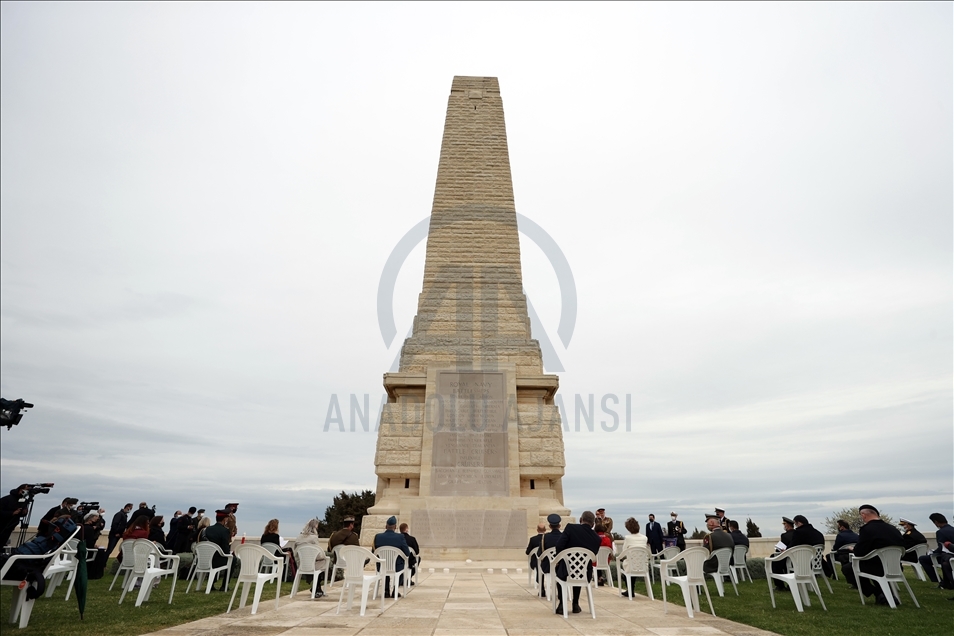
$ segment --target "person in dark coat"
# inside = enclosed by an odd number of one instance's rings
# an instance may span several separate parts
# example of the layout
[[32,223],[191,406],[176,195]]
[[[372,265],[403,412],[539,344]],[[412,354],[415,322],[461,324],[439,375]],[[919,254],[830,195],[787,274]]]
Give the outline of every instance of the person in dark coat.
[[649,545],[653,554],[661,552],[663,548],[663,531],[661,525],[655,521],[655,516],[651,513],[648,518],[648,522],[645,531]]
[[[551,531],[543,535],[541,553],[551,548],[555,548],[562,535],[561,527],[562,519],[559,514],[553,513],[547,516],[547,522]],[[540,570],[545,574],[550,574],[550,561],[547,560],[540,564]],[[544,585],[544,581],[545,577],[540,576],[541,596],[545,596],[546,592]]]
[[0,548],[4,547],[9,539],[14,530],[18,527],[21,518],[27,514],[29,510],[29,504],[25,502],[21,503],[21,499],[25,499],[29,489],[25,483],[17,488],[10,490],[8,495],[0,498]]
[[[563,531],[556,545],[556,553],[559,554],[563,551],[570,548],[581,548],[591,551],[595,557],[600,548],[601,540],[594,530],[595,516],[592,511],[586,511],[581,514],[579,524],[568,524],[567,528]],[[566,581],[568,573],[565,563],[561,561],[556,568],[558,604],[555,614],[564,614],[562,587],[559,581]],[[580,613],[579,599],[581,591],[581,587],[573,587],[572,613]],[[592,581],[593,571],[593,566],[590,562],[587,566],[587,579]]]
[[839,519],[837,522],[838,531],[831,551],[837,551],[846,545],[858,543],[859,538],[858,534],[852,531],[850,525],[847,521]]
[[669,537],[676,537],[676,545],[681,550],[685,550],[686,546],[685,541],[685,535],[687,534],[687,530],[683,522],[678,519],[678,515],[673,511],[671,514],[671,520],[667,524],[667,533]]
[[[903,547],[904,542],[900,530],[882,520],[878,511],[873,505],[865,504],[858,509],[864,525],[860,528],[858,541],[852,551],[854,556],[863,557],[880,548],[892,546]],[[870,579],[862,578],[860,582],[856,581],[850,563],[842,566],[842,570],[849,585],[854,587],[860,585],[861,592],[866,596],[875,595],[876,603],[884,605],[889,603],[882,592],[880,585]],[[873,558],[860,563],[860,571],[877,576],[883,576],[884,572],[881,560],[877,558]]]
[[41,519],[41,521],[49,521],[53,519],[64,515],[68,515],[72,517],[74,506],[78,503],[79,499],[68,497],[61,501],[61,505],[53,507],[46,512]]
[[163,530],[165,524],[163,515],[156,515],[149,523],[149,534],[148,539],[153,542],[162,547],[165,547],[166,536]]
[[[225,555],[230,554],[230,546],[232,537],[230,531],[223,523],[228,517],[230,513],[229,509],[216,510],[216,523],[208,527],[204,534],[205,540],[209,541],[219,546]],[[226,564],[227,560],[226,557],[215,554],[212,560],[213,567],[220,567]],[[224,590],[225,582],[223,576],[223,582],[219,588],[212,587],[213,590]]]
[[[729,533],[722,529],[721,520],[719,517],[713,514],[706,514],[706,521],[707,527],[710,533],[703,538],[703,546],[709,550],[710,554],[720,549],[727,548],[733,551],[735,543]],[[718,558],[710,556],[703,564],[703,571],[706,573],[714,573],[718,571]]]
[[174,545],[170,548],[176,553],[186,553],[190,552],[194,540],[196,521],[192,515],[196,513],[196,509],[193,505],[186,514],[179,517]]
[[[794,520],[783,516],[783,533],[781,534],[780,541],[785,547],[785,549],[792,546],[792,542],[794,537]],[[787,559],[778,561],[772,563],[772,571],[779,574],[785,574],[788,570]],[[785,583],[777,579],[773,579],[776,590],[780,591],[784,591],[788,588]],[[778,548],[775,550],[778,552]]]
[[786,544],[789,548],[794,546],[805,545],[809,546],[824,545],[825,541],[824,535],[810,524],[808,522],[807,518],[802,515],[796,515],[793,520],[795,527],[792,534],[791,542]]
[[[420,557],[420,548],[416,538],[409,534],[409,527],[407,523],[402,523],[399,527],[399,531],[404,537],[409,547],[413,552],[410,557],[410,565],[412,573],[416,573]],[[413,580],[410,585],[414,585]]]
[[133,507],[132,503],[127,503],[124,508],[114,514],[111,523],[108,538],[108,542],[106,551],[108,556],[112,554],[117,543],[122,540],[125,531],[128,525],[127,515],[131,511]]
[[[373,541],[372,547],[373,551],[380,547],[394,547],[402,551],[406,558],[410,556],[409,546],[403,534],[396,532],[397,528],[397,518],[391,515],[386,522],[386,528],[384,532],[376,534]],[[398,558],[396,562],[395,570],[399,573],[396,583],[398,589],[402,583],[403,574],[399,574],[406,568],[404,559]],[[393,598],[393,590],[390,589],[391,582],[389,578],[386,584],[385,595],[386,598]]]
[[919,561],[928,577],[933,582],[938,583],[937,576],[932,558],[932,554],[942,563],[942,570],[943,579],[938,586],[947,589],[954,589],[954,576],[951,576],[951,570],[949,565],[945,568],[943,564],[949,562],[950,554],[944,552],[945,547],[948,551],[954,551],[954,527],[949,524],[945,516],[941,513],[935,512],[928,517],[937,528],[935,537],[937,546],[933,553],[922,556]]
[[131,525],[136,518],[140,516],[146,516],[150,521],[154,518],[155,514],[155,510],[148,507],[146,502],[141,502],[138,509],[133,513],[129,519],[129,525]]
[[[908,550],[919,544],[927,544],[927,539],[916,528],[916,524],[908,519],[901,517],[900,524],[904,527],[905,531],[902,535],[904,542],[905,550]],[[914,563],[918,558],[916,552],[912,552],[903,554],[902,560]]]
[[545,524],[538,524],[537,529],[537,533],[529,539],[525,554],[530,556],[529,564],[531,570],[536,570],[538,567],[537,556],[540,553],[542,545],[542,540],[547,528]]
[[745,536],[745,534],[740,531],[740,527],[738,522],[734,520],[730,520],[729,523],[730,533],[729,533],[732,538],[735,545],[743,545],[749,548],[750,544],[749,538]]

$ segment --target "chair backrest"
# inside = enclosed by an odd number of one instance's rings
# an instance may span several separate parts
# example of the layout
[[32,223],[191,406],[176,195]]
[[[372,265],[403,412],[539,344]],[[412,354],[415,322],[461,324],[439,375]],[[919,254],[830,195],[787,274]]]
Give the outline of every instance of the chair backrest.
[[711,554],[706,548],[699,546],[687,548],[687,549],[677,553],[673,558],[677,560],[684,560],[687,570],[687,577],[689,582],[704,582],[704,564]]
[[159,555],[158,551],[153,543],[147,539],[136,539],[133,545],[133,554],[134,558],[133,575],[141,575],[145,573],[150,564],[150,557],[156,557],[152,562],[157,563]]
[[133,546],[137,540],[135,539],[125,539],[121,544],[122,563],[127,567],[131,568],[134,564]]
[[283,556],[284,553],[281,547],[277,544],[269,542],[260,544],[264,549],[268,550],[273,554],[277,556]]
[[907,553],[913,552],[918,557],[927,555],[928,551],[928,547],[926,543],[922,543],[920,544],[916,544],[904,552]]
[[388,574],[396,573],[397,569],[397,561],[399,558],[406,561],[407,558],[400,549],[390,546],[383,546],[378,548],[373,553],[384,561],[381,567],[382,571]]
[[816,551],[814,546],[801,545],[789,548],[781,554],[788,558],[792,566],[796,579],[809,578],[813,578],[814,574],[813,563]]
[[903,547],[893,546],[881,548],[876,550],[883,565],[884,571],[886,577],[903,577],[901,562],[901,558],[904,552]]
[[555,563],[564,562],[567,569],[567,581],[578,581],[587,582],[587,573],[590,565],[597,557],[589,550],[581,548],[568,548],[559,553],[555,558]]
[[[556,548],[550,548],[542,551],[538,560],[538,565],[546,561],[552,566],[552,565],[555,559],[556,553]],[[552,573],[552,567],[551,568]]]
[[196,571],[211,571],[213,557],[216,555],[226,556],[218,545],[208,541],[204,541],[194,544],[194,549],[196,557]]
[[742,545],[735,545],[734,550],[733,561],[735,566],[745,566],[746,562],[747,554],[749,549],[748,546]]
[[259,545],[246,543],[238,545],[232,552],[241,561],[240,580],[245,579],[255,580],[259,572],[260,566],[263,560],[267,563],[275,563],[279,562],[278,557]]
[[[78,527],[61,545],[48,555],[42,555],[49,560],[44,568],[44,576],[46,576],[47,571],[56,566],[57,562],[60,560],[60,556],[68,547],[70,540],[74,539],[78,533],[81,527]],[[8,563],[13,560],[11,559]]]
[[824,544],[814,545],[814,554],[812,562],[812,568],[814,572],[823,572],[823,557],[825,546]]
[[316,545],[304,544],[297,547],[295,551],[298,563],[298,571],[304,574],[313,574],[315,571],[315,563],[318,555],[324,551]]
[[344,560],[345,572],[345,577],[352,579],[361,579],[364,574],[365,560],[377,560],[377,558],[369,549],[357,546],[338,545],[335,549],[341,548],[338,551],[338,558]]
[[598,568],[605,568],[609,567],[609,561],[610,557],[613,553],[612,549],[606,546],[601,546],[598,551],[596,560]]
[[671,559],[680,554],[681,550],[678,546],[671,546],[666,548],[660,552],[655,554],[654,557],[658,559]]
[[649,548],[640,546],[626,549],[617,557],[617,564],[620,571],[629,574],[643,575],[648,573],[650,552]]
[[730,571],[730,561],[734,550],[730,548],[722,548],[713,551],[710,555],[716,557],[718,565],[718,573],[724,575],[729,575]]

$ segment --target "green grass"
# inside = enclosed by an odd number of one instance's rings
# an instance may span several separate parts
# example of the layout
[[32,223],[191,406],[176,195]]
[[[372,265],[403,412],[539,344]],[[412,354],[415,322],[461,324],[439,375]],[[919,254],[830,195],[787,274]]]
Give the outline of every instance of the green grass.
[[[830,594],[823,582],[819,581],[827,611],[823,610],[813,592],[809,593],[812,604],[801,613],[797,612],[791,592],[776,593],[776,609],[772,608],[767,584],[764,578],[738,584],[739,596],[735,595],[730,583],[726,583],[726,597],[719,598],[714,581],[708,578],[708,586],[717,616],[788,636],[854,636],[868,632],[876,633],[880,636],[935,636],[952,632],[954,628],[954,601],[947,600],[954,595],[954,591],[936,589],[936,584],[917,580],[910,570],[906,575],[921,607],[916,609],[905,588],[899,589],[901,604],[897,609],[875,605],[873,598],[866,598],[866,605],[862,607],[857,590],[849,588],[843,578],[830,582],[834,593]],[[670,585],[667,591],[667,601],[680,606],[677,611],[685,613],[682,593],[678,586]],[[663,597],[658,579],[654,585],[654,596],[658,601]],[[634,592],[645,593],[645,586],[640,578],[635,583]],[[710,609],[703,593],[700,602],[702,613]]]
[[[186,583],[181,579],[177,582],[172,604],[168,604],[171,579],[165,578],[141,607],[135,607],[136,591],[127,594],[122,604],[118,605],[122,578],[118,579],[112,591],[108,590],[113,577],[108,566],[106,577],[90,581],[84,618],[81,622],[74,594],[65,602],[66,584],[58,586],[52,598],[41,597],[35,602],[29,626],[22,631],[8,621],[13,594],[17,590],[12,586],[3,586],[0,591],[0,629],[4,634],[28,636],[86,634],[126,636],[141,634],[224,613],[227,609],[234,586],[230,583],[229,592],[194,593],[195,586],[185,595]],[[275,590],[274,585],[268,585],[263,593],[261,603],[274,602]],[[291,593],[291,583],[283,583],[282,597]],[[304,580],[298,590],[311,589]],[[251,603],[252,591],[247,602]],[[237,595],[235,602],[237,607],[239,599]]]

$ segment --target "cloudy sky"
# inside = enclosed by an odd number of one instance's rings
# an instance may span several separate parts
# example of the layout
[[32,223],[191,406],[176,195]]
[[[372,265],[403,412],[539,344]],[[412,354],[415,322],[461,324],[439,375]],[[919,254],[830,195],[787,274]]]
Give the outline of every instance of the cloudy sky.
[[[255,537],[273,515],[291,536],[339,490],[374,489],[374,432],[323,430],[332,396],[341,402],[347,429],[351,394],[377,412],[382,384],[403,338],[386,345],[377,326],[376,293],[385,261],[399,239],[430,212],[447,97],[453,75],[498,76],[505,108],[517,210],[551,235],[570,263],[579,299],[576,327],[568,347],[557,338],[561,301],[557,277],[540,248],[522,236],[525,288],[565,369],[559,376],[567,414],[565,500],[574,513],[602,506],[616,519],[678,510],[691,528],[715,505],[778,533],[782,513],[820,520],[837,508],[869,502],[927,525],[933,510],[952,516],[954,493],[952,181],[952,4],[513,5],[87,4],[4,3],[2,7],[0,170],[0,390],[36,404],[16,429],[0,431],[3,490],[25,481],[56,481],[42,508],[68,495],[102,501],[111,513],[127,501],[156,503],[161,512],[240,501],[239,529]],[[420,244],[398,276],[394,307],[397,332],[407,334],[420,290],[425,247]],[[632,401],[631,428],[589,430],[574,406],[611,394]]]

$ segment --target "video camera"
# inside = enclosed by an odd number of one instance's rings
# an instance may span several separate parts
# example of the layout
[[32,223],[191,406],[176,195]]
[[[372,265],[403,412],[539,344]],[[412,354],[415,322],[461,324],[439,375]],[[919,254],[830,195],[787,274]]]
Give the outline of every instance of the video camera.
[[0,398],[0,426],[6,426],[9,430],[15,425],[19,423],[23,415],[20,411],[23,409],[33,408],[34,404],[26,402],[23,399],[11,400]]
[[55,483],[41,483],[39,484],[23,484],[21,490],[26,489],[27,493],[21,495],[20,502],[25,502],[32,501],[37,494],[48,494]]
[[89,512],[93,511],[98,513],[100,505],[100,502],[94,502],[81,502],[76,506],[76,511],[82,519]]

